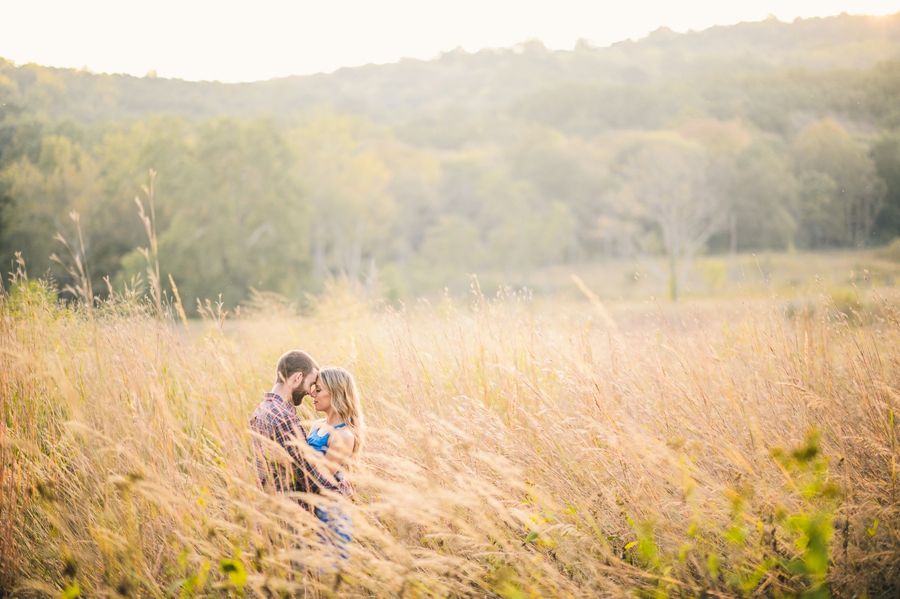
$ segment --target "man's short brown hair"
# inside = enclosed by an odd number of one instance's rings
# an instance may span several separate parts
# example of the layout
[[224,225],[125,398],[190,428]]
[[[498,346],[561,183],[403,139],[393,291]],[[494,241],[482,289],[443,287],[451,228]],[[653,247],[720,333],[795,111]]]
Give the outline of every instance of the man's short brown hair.
[[318,365],[312,357],[304,351],[298,350],[290,350],[281,356],[277,362],[276,371],[276,383],[284,383],[294,374],[298,372],[302,373],[303,378],[309,375],[314,369],[318,371]]

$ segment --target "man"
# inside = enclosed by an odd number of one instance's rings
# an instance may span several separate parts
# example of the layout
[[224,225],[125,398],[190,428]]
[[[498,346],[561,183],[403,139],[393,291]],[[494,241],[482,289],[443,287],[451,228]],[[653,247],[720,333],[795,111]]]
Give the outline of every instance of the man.
[[349,495],[349,485],[342,479],[330,480],[305,458],[303,451],[306,445],[306,431],[295,411],[309,393],[317,378],[319,368],[317,363],[304,351],[292,350],[281,356],[277,363],[275,385],[256,409],[250,422],[250,429],[264,438],[272,440],[285,449],[290,457],[290,463],[275,459],[263,441],[254,436],[252,440],[254,446],[258,478],[262,487],[280,492],[320,493],[323,489]]

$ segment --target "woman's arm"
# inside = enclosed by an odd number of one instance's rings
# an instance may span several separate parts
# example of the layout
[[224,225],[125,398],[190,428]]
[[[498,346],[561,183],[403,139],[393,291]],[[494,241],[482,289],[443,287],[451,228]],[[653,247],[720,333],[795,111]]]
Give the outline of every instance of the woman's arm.
[[320,468],[327,471],[331,476],[335,475],[352,452],[354,440],[352,432],[343,429],[333,429],[328,440],[327,450]]

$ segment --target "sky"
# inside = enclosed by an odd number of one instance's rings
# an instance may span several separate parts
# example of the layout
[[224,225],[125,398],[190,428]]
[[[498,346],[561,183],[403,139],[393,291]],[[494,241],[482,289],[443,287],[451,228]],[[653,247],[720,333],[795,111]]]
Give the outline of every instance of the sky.
[[771,14],[783,21],[842,13],[880,15],[900,12],[900,0],[667,0],[558,0],[537,2],[530,0],[458,0],[438,2],[431,0],[244,0],[159,0],[139,2],[128,0],[0,0],[0,56],[19,64],[33,62],[48,66],[87,68],[95,72],[126,73],[142,77],[153,69],[159,77],[236,82],[333,71],[341,67],[395,62],[404,57],[428,59],[459,47],[471,52],[484,48],[510,47],[527,39],[538,39],[551,49],[571,49],[581,37],[600,47],[626,39],[639,39],[662,26],[681,32],[762,19]]

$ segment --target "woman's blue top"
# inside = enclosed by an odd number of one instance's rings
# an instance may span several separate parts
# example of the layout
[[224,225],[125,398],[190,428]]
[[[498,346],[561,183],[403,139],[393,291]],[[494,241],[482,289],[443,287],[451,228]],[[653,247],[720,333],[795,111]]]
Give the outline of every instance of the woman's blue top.
[[[319,432],[319,428],[317,428],[310,432],[307,437],[307,441],[310,446],[324,455],[327,451],[328,444],[328,440],[330,436],[330,432],[321,435]],[[331,428],[335,429],[340,428],[346,425],[342,423]]]

